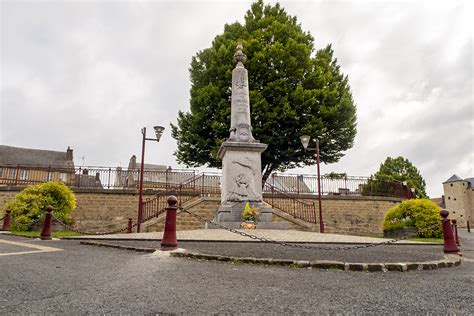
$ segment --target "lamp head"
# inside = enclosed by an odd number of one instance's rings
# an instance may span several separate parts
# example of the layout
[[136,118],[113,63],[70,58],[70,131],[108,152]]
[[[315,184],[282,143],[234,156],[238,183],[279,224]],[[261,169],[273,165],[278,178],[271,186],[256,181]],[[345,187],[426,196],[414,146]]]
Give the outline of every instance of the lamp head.
[[161,126],[154,126],[155,133],[156,135],[157,141],[159,141],[162,135],[165,128]]
[[300,139],[302,144],[305,150],[306,149],[307,149],[310,139],[310,136],[306,135],[302,135],[301,137],[300,135]]

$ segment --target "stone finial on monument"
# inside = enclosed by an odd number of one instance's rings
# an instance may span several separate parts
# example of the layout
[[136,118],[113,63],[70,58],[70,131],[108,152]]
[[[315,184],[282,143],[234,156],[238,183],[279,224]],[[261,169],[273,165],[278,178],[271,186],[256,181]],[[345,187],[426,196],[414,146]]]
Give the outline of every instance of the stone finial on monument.
[[247,202],[251,203],[253,207],[260,210],[257,228],[285,228],[289,226],[282,223],[272,223],[272,209],[263,203],[262,196],[261,154],[267,148],[266,144],[261,143],[252,136],[252,129],[250,115],[250,108],[248,78],[248,73],[243,64],[246,59],[242,44],[238,43],[234,57],[237,64],[232,73],[232,90],[230,136],[221,146],[218,152],[219,157],[222,158],[222,167],[223,171],[221,195],[221,205],[216,216],[216,220],[236,228],[240,226],[242,213]]

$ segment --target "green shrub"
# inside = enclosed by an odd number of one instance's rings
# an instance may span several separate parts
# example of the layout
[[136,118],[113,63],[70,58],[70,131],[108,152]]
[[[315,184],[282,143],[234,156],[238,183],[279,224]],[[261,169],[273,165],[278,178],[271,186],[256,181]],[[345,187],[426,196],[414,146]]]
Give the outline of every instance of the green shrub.
[[76,207],[76,202],[74,194],[67,186],[59,182],[48,182],[25,188],[12,199],[7,202],[2,210],[3,215],[7,209],[11,209],[11,216],[13,220],[10,223],[11,229],[18,231],[26,231],[31,230],[32,226],[38,219],[42,218],[48,205],[53,206],[53,212],[54,216],[67,223],[72,223],[71,212]]
[[[442,237],[441,224],[441,217],[439,214],[440,208],[434,203],[427,199],[412,199],[404,201],[400,204],[392,208],[385,214],[383,222],[383,231],[390,231],[405,227],[416,227],[419,237],[430,238],[438,238]],[[431,228],[430,227],[438,223],[437,227]]]

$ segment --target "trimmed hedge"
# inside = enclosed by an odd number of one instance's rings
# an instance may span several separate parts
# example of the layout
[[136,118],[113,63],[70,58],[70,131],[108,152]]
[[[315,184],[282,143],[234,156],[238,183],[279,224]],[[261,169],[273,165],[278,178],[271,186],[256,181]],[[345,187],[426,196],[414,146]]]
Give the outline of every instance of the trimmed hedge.
[[[438,214],[441,209],[434,203],[427,199],[412,199],[404,201],[400,204],[392,208],[385,214],[383,222],[383,231],[390,231],[406,227],[415,227],[419,237],[430,238],[442,238],[441,221],[442,217]],[[435,225],[437,225],[433,228],[429,228]]]
[[65,185],[59,182],[47,182],[25,188],[12,199],[8,201],[2,209],[3,215],[7,209],[11,209],[11,216],[13,220],[10,223],[11,229],[18,231],[29,231],[37,220],[42,218],[48,205],[53,206],[53,212],[54,216],[67,223],[72,223],[71,213],[76,206],[76,200],[73,192]]

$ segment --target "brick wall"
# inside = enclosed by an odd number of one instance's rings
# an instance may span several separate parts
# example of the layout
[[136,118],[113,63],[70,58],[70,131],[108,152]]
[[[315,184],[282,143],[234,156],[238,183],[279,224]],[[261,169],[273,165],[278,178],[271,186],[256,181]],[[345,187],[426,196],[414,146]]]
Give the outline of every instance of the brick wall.
[[[361,235],[369,235],[382,234],[381,223],[384,215],[388,209],[398,204],[402,200],[393,198],[352,196],[323,196],[322,202],[323,210],[323,216],[326,232],[333,233]],[[135,190],[121,191],[76,190],[75,193],[77,202],[77,206],[72,215],[75,222],[75,227],[84,230],[105,230],[125,226],[129,217],[136,221],[136,213],[138,201],[138,195]],[[220,197],[216,196],[193,198],[185,204],[191,211],[208,219],[212,219],[220,204]],[[319,224],[313,225],[294,220],[282,212],[275,211],[274,216],[274,221],[288,221],[291,229],[319,231]],[[177,217],[177,230],[197,229],[202,227],[203,223],[186,213],[180,212]],[[9,188],[0,188],[0,209],[8,199],[13,197],[20,191]],[[145,231],[158,231],[163,229],[164,215],[143,226]],[[305,202],[315,203],[318,212],[316,196],[308,195],[302,197]],[[284,198],[279,198],[279,205],[286,205],[292,210],[292,201]],[[145,192],[145,199],[152,197],[153,191]]]

